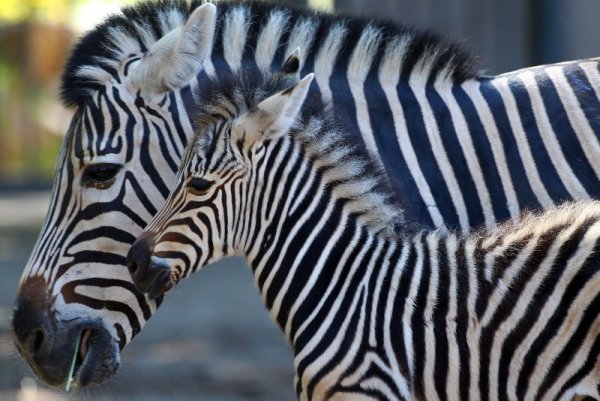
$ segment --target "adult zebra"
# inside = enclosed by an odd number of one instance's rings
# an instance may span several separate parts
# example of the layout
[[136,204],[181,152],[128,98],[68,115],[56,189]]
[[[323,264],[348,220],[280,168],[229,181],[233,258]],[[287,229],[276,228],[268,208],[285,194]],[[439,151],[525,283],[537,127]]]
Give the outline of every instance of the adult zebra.
[[209,76],[242,68],[266,69],[280,64],[293,48],[302,47],[306,56],[302,72],[316,71],[314,89],[342,115],[359,135],[355,138],[381,160],[410,220],[434,226],[444,223],[463,228],[485,222],[488,226],[516,214],[524,207],[551,206],[564,198],[598,196],[598,160],[588,156],[597,151],[597,120],[587,118],[599,110],[596,92],[598,80],[597,61],[592,60],[526,70],[494,78],[479,78],[463,51],[428,34],[379,23],[310,13],[259,3],[220,3],[195,9],[198,3],[160,1],[127,8],[84,36],[76,46],[66,66],[62,84],[63,100],[77,109],[58,160],[50,211],[21,281],[13,321],[17,347],[44,381],[58,385],[64,382],[69,361],[65,356],[79,337],[93,334],[113,350],[102,358],[113,362],[82,377],[82,384],[105,381],[116,371],[120,351],[141,329],[158,305],[135,290],[124,264],[129,246],[166,199],[184,148],[193,132],[188,113],[198,106],[192,90]]
[[567,400],[575,396],[600,397],[600,201],[582,201],[504,224],[498,228],[465,236],[443,230],[395,233],[394,228],[401,213],[391,204],[394,193],[365,157],[356,151],[318,101],[309,101],[302,109],[312,74],[290,88],[287,80],[244,76],[211,88],[213,99],[206,102],[204,113],[200,114],[197,137],[187,150],[175,185],[163,209],[154,218],[129,251],[128,264],[137,287],[155,298],[201,267],[227,256],[242,255],[249,262],[264,302],[294,349],[298,397],[302,400]]

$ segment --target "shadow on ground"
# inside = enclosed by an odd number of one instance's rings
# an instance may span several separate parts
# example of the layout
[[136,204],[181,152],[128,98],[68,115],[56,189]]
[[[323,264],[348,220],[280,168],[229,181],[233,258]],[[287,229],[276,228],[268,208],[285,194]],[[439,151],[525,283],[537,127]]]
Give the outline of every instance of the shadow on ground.
[[[207,268],[181,284],[165,301],[157,313],[123,353],[120,373],[114,381],[98,389],[80,394],[72,399],[107,401],[129,400],[158,401],[167,400],[176,401],[239,401],[243,400],[282,401],[295,399],[292,386],[293,370],[292,355],[281,334],[270,319],[255,287],[249,269],[240,259],[230,259]],[[10,313],[18,279],[37,236],[49,197],[45,192],[6,194],[0,192],[0,328],[0,401],[47,401],[64,400],[70,397],[37,386],[31,378],[32,374],[15,353],[10,334]]]

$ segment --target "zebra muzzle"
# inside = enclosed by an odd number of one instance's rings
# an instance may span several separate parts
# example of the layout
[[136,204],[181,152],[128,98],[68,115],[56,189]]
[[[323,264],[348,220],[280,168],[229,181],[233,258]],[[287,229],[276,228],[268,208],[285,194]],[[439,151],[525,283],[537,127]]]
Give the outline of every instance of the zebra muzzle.
[[76,319],[61,319],[53,312],[52,303],[46,284],[41,277],[32,277],[21,284],[12,318],[13,336],[17,349],[38,377],[44,382],[52,386],[69,387],[82,387],[102,383],[110,379],[118,370],[120,359],[118,344],[100,320]]
[[139,291],[148,295],[149,299],[156,299],[174,286],[172,278],[170,266],[166,263],[159,262],[157,259],[151,257],[154,245],[154,239],[152,235],[148,233],[143,233],[135,242],[132,246],[127,256],[127,265],[134,284]]

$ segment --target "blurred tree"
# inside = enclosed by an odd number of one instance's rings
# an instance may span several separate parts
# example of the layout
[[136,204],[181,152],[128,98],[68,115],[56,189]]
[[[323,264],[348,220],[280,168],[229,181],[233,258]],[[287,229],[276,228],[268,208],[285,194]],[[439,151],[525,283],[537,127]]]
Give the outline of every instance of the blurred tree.
[[0,26],[0,102],[3,106],[0,110],[0,176],[12,180],[36,176],[50,176],[61,138],[55,135],[63,126],[53,127],[48,122],[53,120],[49,112],[56,109],[58,100],[57,92],[58,80],[64,59],[72,41],[72,36],[67,28],[59,25],[37,22],[28,19],[19,23]]
[[0,180],[17,181],[39,177],[47,177],[51,175],[62,137],[52,134],[62,134],[62,124],[57,124],[56,114],[67,114],[59,109],[57,92],[59,75],[65,58],[72,43],[72,32],[65,26],[69,19],[69,0],[1,0],[0,5],[0,102],[3,106],[0,110]]
[[69,16],[69,12],[72,1],[68,0],[3,0],[0,3],[0,21],[9,22],[16,22],[33,18],[49,22],[58,23],[67,23]]

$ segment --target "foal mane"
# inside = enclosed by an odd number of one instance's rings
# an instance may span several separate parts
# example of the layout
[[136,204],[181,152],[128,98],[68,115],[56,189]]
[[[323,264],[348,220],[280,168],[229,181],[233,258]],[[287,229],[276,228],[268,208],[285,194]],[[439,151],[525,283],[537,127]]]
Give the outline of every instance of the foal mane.
[[[385,172],[370,156],[364,146],[358,146],[356,136],[347,128],[342,119],[335,115],[329,105],[324,105],[317,93],[309,92],[301,110],[297,124],[290,132],[290,137],[301,144],[305,153],[319,172],[326,187],[331,189],[335,197],[345,199],[347,208],[376,232],[389,237],[396,236],[400,225],[404,223],[404,215]],[[284,74],[267,74],[254,70],[245,70],[240,73],[220,76],[218,80],[204,80],[198,88],[199,105],[193,120],[197,124],[207,124],[224,118],[233,119],[250,110],[264,99],[278,92],[287,90],[296,83],[296,79]],[[211,138],[201,138],[210,142]]]

